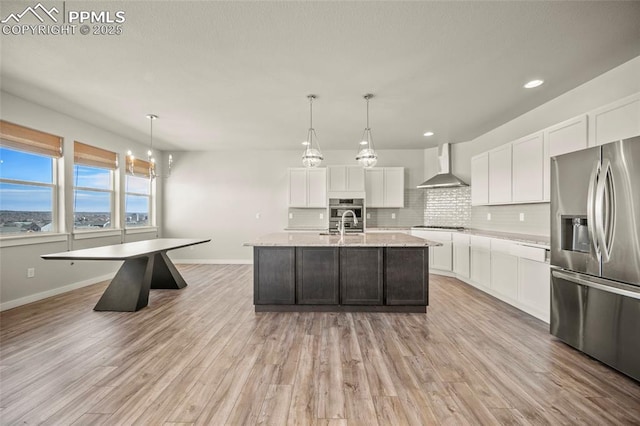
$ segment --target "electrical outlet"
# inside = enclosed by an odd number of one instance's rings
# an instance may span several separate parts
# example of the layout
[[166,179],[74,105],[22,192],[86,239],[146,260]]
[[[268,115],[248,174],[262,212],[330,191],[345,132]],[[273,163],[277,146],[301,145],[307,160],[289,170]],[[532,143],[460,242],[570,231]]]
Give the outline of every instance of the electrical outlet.
[[31,278],[35,277],[35,268],[32,267],[27,269],[27,278]]
[[293,219],[293,213],[289,213],[288,217],[290,218],[288,219]]
[[519,219],[520,221],[524,221],[525,219],[525,214],[521,212],[519,215]]
[[490,221],[491,221],[491,213],[487,213],[487,220]]
[[396,213],[392,213],[391,216],[392,219],[396,219]]
[[320,220],[324,219],[324,214],[322,213],[319,214],[319,219],[322,219]]
[[367,213],[366,216],[367,219],[370,219],[371,218],[371,214],[369,213]]

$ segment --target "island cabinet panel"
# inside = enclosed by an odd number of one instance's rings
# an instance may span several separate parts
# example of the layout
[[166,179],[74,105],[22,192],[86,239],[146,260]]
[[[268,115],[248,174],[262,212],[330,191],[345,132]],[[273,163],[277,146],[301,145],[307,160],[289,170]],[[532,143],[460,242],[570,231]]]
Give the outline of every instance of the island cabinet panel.
[[404,247],[400,248],[386,247],[385,262],[386,288],[385,293],[387,305],[428,305],[428,259],[429,257],[428,248],[424,247]]
[[298,247],[296,250],[296,281],[297,303],[317,305],[328,304],[337,305],[339,302],[339,249],[332,247]]
[[340,303],[344,305],[383,305],[383,284],[384,280],[383,267],[383,248],[379,247],[357,247],[353,248],[342,248],[340,255]]
[[265,304],[295,304],[295,248],[291,247],[254,247],[254,304],[258,305]]

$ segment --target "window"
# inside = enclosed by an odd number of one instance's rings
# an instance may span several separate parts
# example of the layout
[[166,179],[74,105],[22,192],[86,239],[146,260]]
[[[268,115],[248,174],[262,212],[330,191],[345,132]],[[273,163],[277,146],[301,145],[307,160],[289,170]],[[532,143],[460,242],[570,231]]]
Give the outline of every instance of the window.
[[117,166],[117,157],[116,153],[81,143],[76,141],[74,145],[74,229],[114,228],[114,216],[114,171]]
[[53,232],[57,230],[55,209],[57,193],[56,161],[61,155],[63,138],[0,120],[0,234],[8,234],[42,232]]
[[127,168],[125,198],[125,227],[130,227],[149,226],[153,224],[151,219],[152,187],[151,171],[152,163],[142,160],[135,159],[131,156],[127,156]]

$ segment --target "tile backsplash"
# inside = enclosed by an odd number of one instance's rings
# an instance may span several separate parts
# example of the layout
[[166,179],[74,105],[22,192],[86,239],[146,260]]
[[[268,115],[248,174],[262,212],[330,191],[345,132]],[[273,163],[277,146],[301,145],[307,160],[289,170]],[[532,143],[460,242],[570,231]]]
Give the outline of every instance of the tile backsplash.
[[[486,230],[550,236],[550,203],[534,203],[532,204],[520,204],[493,206],[473,206],[471,220],[469,227]],[[520,220],[521,213],[524,220]],[[491,219],[487,218],[490,213]]]
[[327,208],[289,208],[288,211],[289,215],[288,224],[288,228],[328,228]]
[[456,188],[435,188],[423,190],[425,194],[424,199],[424,225],[439,226],[456,226],[469,227],[471,216],[471,191],[470,187],[460,187]]
[[405,188],[404,193],[404,208],[367,208],[366,212],[369,217],[366,222],[366,227],[409,227],[422,224],[424,219],[424,207],[424,190],[415,188]]

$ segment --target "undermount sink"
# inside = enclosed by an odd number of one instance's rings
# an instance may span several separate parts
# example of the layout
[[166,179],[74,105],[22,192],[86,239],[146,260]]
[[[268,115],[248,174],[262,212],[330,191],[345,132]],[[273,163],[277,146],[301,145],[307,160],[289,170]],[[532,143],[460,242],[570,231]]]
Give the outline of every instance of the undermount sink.
[[[338,236],[341,235],[337,232],[322,232],[318,234],[320,235],[327,236]],[[357,236],[364,235],[364,233],[345,233],[345,236]]]

